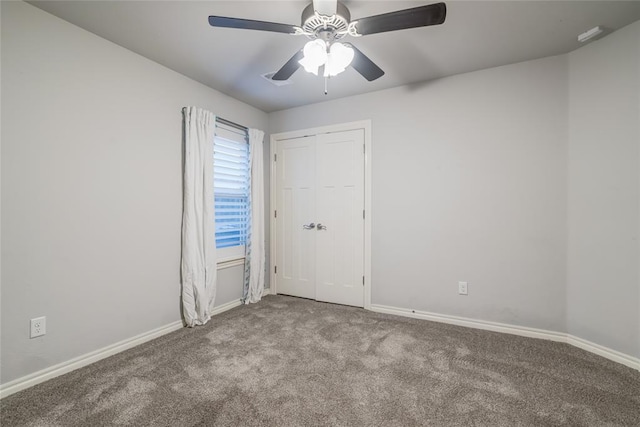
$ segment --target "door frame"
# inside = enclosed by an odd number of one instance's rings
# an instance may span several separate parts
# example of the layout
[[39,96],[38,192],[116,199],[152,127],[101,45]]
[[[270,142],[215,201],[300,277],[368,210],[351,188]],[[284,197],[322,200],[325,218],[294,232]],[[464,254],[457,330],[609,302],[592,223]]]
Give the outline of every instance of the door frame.
[[275,159],[275,153],[277,153],[277,145],[279,141],[313,135],[363,129],[364,133],[364,207],[365,211],[364,226],[364,309],[371,310],[371,220],[372,216],[371,199],[371,120],[358,121],[297,130],[270,135],[270,260],[270,294],[277,294],[277,286],[276,275],[274,266],[277,266],[276,251],[277,228],[275,215],[276,205],[276,171],[277,163]]

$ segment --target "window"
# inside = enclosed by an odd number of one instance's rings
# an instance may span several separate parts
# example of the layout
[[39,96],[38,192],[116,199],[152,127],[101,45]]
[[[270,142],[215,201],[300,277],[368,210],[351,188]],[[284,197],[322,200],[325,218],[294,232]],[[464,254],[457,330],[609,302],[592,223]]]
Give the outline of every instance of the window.
[[217,122],[214,140],[214,174],[215,224],[216,247],[218,248],[218,263],[245,257],[245,245],[250,217],[249,190],[250,183],[249,158],[249,147],[246,130],[240,130]]

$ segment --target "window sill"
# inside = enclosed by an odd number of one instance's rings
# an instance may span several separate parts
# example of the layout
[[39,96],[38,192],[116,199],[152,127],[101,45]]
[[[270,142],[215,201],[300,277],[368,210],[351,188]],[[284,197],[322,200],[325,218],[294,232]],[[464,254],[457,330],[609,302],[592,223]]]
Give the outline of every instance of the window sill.
[[244,257],[240,258],[230,259],[224,259],[220,261],[218,261],[217,266],[217,270],[219,270],[233,267],[238,266],[244,265],[245,261]]

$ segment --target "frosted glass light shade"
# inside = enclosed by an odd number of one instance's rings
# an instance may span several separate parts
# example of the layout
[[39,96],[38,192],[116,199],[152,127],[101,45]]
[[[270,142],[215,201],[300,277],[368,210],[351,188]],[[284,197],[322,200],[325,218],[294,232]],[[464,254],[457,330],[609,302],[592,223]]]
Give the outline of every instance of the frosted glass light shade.
[[304,57],[298,62],[304,67],[305,71],[318,75],[319,67],[324,66],[324,76],[329,77],[334,76],[344,71],[351,63],[354,56],[354,52],[352,48],[348,46],[338,42],[332,44],[327,53],[327,43],[319,39],[307,42],[303,50]]
[[354,55],[353,49],[341,43],[335,43],[331,45],[325,66],[325,77],[334,76],[344,71],[349,66],[353,59]]
[[327,62],[327,51],[326,44],[323,40],[315,39],[317,40],[310,41],[306,44],[303,50],[304,58],[298,62],[304,67],[305,71],[318,75],[318,68]]

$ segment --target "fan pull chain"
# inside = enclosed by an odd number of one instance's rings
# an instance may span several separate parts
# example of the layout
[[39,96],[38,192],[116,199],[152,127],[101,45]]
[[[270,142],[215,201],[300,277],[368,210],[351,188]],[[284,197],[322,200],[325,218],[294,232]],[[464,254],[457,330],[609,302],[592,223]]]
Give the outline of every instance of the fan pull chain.
[[327,95],[328,93],[328,77],[325,76],[324,81],[325,85],[324,83],[324,94]]

